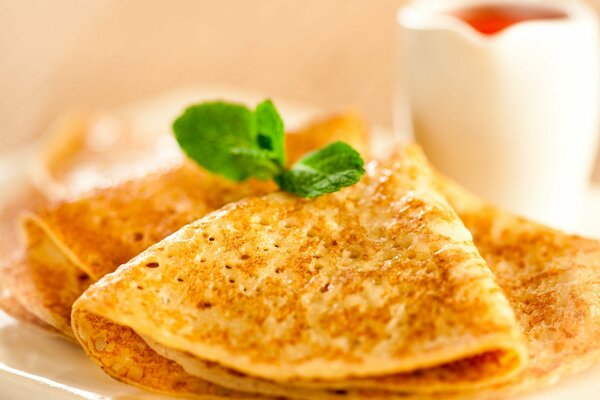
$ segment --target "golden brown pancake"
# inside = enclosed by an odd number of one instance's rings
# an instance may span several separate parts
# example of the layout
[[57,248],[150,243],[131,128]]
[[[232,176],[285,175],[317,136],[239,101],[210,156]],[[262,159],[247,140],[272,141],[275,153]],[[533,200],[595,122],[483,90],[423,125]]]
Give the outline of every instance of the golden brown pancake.
[[56,329],[45,323],[30,312],[16,299],[11,289],[14,285],[12,281],[16,275],[15,271],[9,271],[9,269],[16,268],[15,266],[22,255],[23,250],[20,246],[19,238],[20,234],[17,228],[17,223],[19,215],[25,210],[37,207],[46,202],[46,197],[31,185],[27,184],[19,190],[0,207],[0,309],[17,319],[31,323],[52,333],[56,333]]
[[[434,179],[422,152],[415,146],[406,146],[384,163],[372,163],[360,183],[335,193],[309,200],[281,193],[245,199],[215,211],[159,242],[89,288],[73,307],[73,332],[90,357],[115,378],[157,391],[205,395],[192,384],[178,386],[176,382],[193,382],[214,379],[201,369],[211,362],[232,372],[218,383],[232,389],[241,388],[235,374],[254,378],[254,390],[265,394],[310,398],[333,396],[337,390],[347,391],[351,397],[360,394],[356,390],[383,390],[409,397],[490,385],[510,378],[525,366],[526,352],[522,335],[509,304],[471,240],[471,236],[445,199],[433,189]],[[180,363],[182,369],[148,369],[146,361],[157,362],[161,357],[149,350],[154,347],[165,357],[163,363],[182,362],[172,351],[198,362],[199,370]],[[127,357],[132,351],[147,357]]]
[[[97,280],[148,247],[185,225],[224,205],[248,196],[268,193],[276,189],[275,184],[253,180],[243,183],[235,183],[205,172],[191,163],[180,163],[163,170],[107,188],[102,188],[70,200],[63,200],[53,206],[25,215],[23,227],[28,239],[28,248],[4,269],[5,279],[11,282],[13,295],[25,309],[47,324],[58,329],[66,336],[72,337],[70,326],[70,306],[90,282]],[[366,147],[366,128],[360,117],[353,113],[345,113],[315,122],[301,130],[287,135],[288,158],[293,162],[309,151],[337,140],[344,140],[363,152]]]
[[[145,153],[147,158],[153,155],[147,148],[156,144],[154,140],[134,140],[134,134],[126,128],[125,124],[110,116],[97,113],[88,113],[72,111],[58,118],[44,134],[46,139],[43,148],[29,170],[29,179],[20,186],[0,207],[0,288],[2,292],[0,299],[0,308],[17,319],[30,322],[55,334],[57,330],[41,320],[21,305],[32,302],[34,292],[21,290],[19,301],[11,288],[21,286],[18,277],[27,274],[29,255],[23,249],[20,236],[19,221],[23,213],[47,208],[52,200],[84,191],[86,187],[97,187],[112,181],[116,182],[131,174],[130,168],[121,168],[131,162],[139,162],[140,154]],[[104,136],[110,140],[99,140]],[[126,148],[129,154],[123,155]],[[115,164],[107,168],[109,163]]]
[[[600,344],[598,321],[598,293],[600,249],[599,242],[569,235],[547,228],[489,206],[446,180],[440,188],[473,234],[475,243],[497,277],[497,281],[505,292],[527,337],[530,357],[527,368],[507,383],[473,393],[463,392],[444,395],[458,398],[479,397],[503,398],[513,393],[527,391],[555,381],[560,377],[587,367],[598,361]],[[142,387],[157,386],[151,371],[158,367],[180,372],[161,381],[162,391],[196,393],[206,389],[190,389],[189,385],[199,384],[204,387],[206,383],[184,372],[180,366],[158,355],[134,332],[127,328],[102,320],[111,329],[105,329],[128,343],[124,348],[113,348],[114,356],[136,357],[135,365],[150,363],[142,369],[131,365],[132,375],[144,371]],[[257,380],[213,363],[201,363],[202,373],[209,374],[213,380],[226,379],[229,385],[255,386]],[[24,308],[12,295],[6,279],[0,278],[0,285],[4,287],[0,294],[0,306],[19,318],[52,328]],[[15,236],[12,225],[1,224],[0,229],[9,230],[10,235],[2,235],[0,244],[11,253],[15,248]],[[351,132],[361,131],[350,125],[360,122],[355,119],[344,119],[350,126],[347,130]],[[354,391],[354,395],[382,396],[381,393]],[[69,174],[68,168],[61,172],[55,169],[57,179]],[[151,343],[156,349],[164,351],[158,343]],[[180,358],[182,354],[178,352],[170,357]],[[217,391],[212,394],[228,395]],[[6,260],[6,250],[1,256]],[[432,398],[442,398],[436,393]],[[299,392],[309,390],[295,388]],[[129,362],[122,358],[123,365]],[[78,168],[75,161],[72,168]],[[189,368],[199,367],[197,363]],[[265,380],[261,385],[271,383]],[[338,122],[334,126],[344,126]],[[276,384],[280,391],[282,385]],[[350,392],[343,396],[351,396]]]
[[583,370],[600,361],[600,242],[564,233],[511,214],[489,205],[445,178],[440,178],[440,188],[473,235],[475,244],[488,264],[512,305],[519,323],[526,335],[530,359],[525,369],[509,381],[480,395],[502,397],[531,390],[556,382],[561,377]]
[[40,319],[23,307],[21,302],[15,298],[11,288],[13,282],[8,280],[17,274],[5,272],[2,269],[11,267],[17,265],[16,263],[7,263],[7,264],[0,266],[0,275],[2,278],[0,281],[0,309],[9,315],[18,320],[26,322],[36,326],[50,333],[58,334],[58,330],[57,330]]

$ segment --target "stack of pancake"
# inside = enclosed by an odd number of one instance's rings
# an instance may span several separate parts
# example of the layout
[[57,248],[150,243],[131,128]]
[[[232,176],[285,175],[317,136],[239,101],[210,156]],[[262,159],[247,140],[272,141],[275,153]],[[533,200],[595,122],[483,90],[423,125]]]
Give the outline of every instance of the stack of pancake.
[[[114,378],[152,391],[182,395],[252,398],[495,398],[530,391],[594,364],[600,357],[600,243],[556,231],[491,207],[433,171],[419,147],[408,143],[369,163],[365,177],[356,185],[316,199],[302,199],[280,192],[270,183],[254,181],[233,184],[176,157],[147,173],[103,183],[91,191],[68,190],[81,166],[72,161],[66,170],[54,171],[48,162],[36,190],[27,194],[31,204],[19,220],[25,239],[15,253],[13,243],[3,246],[1,307],[12,315],[79,343],[90,357]],[[322,119],[286,136],[291,161],[334,140],[345,140],[369,158],[368,135],[363,121],[353,112]],[[94,118],[61,128],[78,132],[70,137],[88,136]],[[5,218],[3,229],[11,233],[14,211],[27,203],[19,199]],[[62,150],[61,154],[81,160],[81,153]],[[95,157],[85,157],[88,171]],[[76,147],[87,141],[75,139]]]

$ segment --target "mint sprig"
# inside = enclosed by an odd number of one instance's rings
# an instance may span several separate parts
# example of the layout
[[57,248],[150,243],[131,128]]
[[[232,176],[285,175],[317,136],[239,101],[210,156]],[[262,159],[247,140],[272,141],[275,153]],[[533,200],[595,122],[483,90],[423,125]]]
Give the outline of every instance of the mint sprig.
[[290,169],[286,169],[285,138],[284,123],[271,100],[266,100],[252,110],[244,105],[219,101],[202,103],[188,107],[176,120],[172,126],[178,143],[186,155],[207,170],[235,181],[243,181],[252,177],[262,180],[274,179],[281,189],[302,197],[317,197],[324,194],[334,192],[358,182],[364,173],[364,163],[359,153],[346,143],[336,142],[309,154],[293,165]]
[[309,154],[296,163],[293,167],[274,178],[279,187],[298,196],[310,198],[337,191],[344,187],[350,186],[358,182],[364,173],[364,162],[359,153],[346,143],[339,141],[331,144],[322,149]]

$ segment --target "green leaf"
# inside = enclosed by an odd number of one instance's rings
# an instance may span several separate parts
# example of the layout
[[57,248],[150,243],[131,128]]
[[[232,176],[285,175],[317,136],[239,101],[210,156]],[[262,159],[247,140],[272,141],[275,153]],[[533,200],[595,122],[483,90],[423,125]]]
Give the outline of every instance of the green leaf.
[[211,172],[219,174],[236,181],[241,181],[250,177],[248,166],[248,160],[232,155],[231,148],[257,148],[256,139],[256,124],[253,112],[243,105],[221,102],[210,102],[191,106],[174,122],[173,129],[177,141],[187,156]]
[[273,160],[274,156],[272,151],[259,149],[245,148],[231,148],[231,154],[241,163],[243,162],[247,169],[247,173],[251,176],[261,180],[266,180],[271,179],[278,174],[281,173],[282,168]]
[[284,124],[276,108],[271,100],[265,100],[257,106],[255,111],[257,132],[257,138],[259,146],[263,149],[272,151],[279,166],[284,167],[286,162],[285,147],[285,135]]
[[336,142],[303,158],[289,170],[285,170],[285,143],[284,124],[274,105],[269,99],[258,105],[254,111],[243,105],[218,101],[198,104],[189,107],[176,120],[172,126],[178,143],[187,156],[209,171],[235,181],[242,181],[252,177],[263,180],[274,179],[282,190],[304,197],[316,197],[326,193],[334,192],[358,182],[364,173],[364,163],[358,152],[344,142]]
[[284,190],[302,197],[310,198],[337,191],[344,187],[351,186],[360,180],[364,173],[364,162],[359,153],[346,143],[342,142],[336,142],[308,155],[299,161],[290,169],[275,177],[277,184]]

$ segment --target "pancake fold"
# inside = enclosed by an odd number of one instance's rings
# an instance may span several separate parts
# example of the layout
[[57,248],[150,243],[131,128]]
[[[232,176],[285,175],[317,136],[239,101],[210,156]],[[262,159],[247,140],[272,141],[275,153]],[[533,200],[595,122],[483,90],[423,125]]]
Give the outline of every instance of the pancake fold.
[[[277,189],[273,183],[254,180],[236,183],[206,172],[189,161],[170,161],[144,175],[129,180],[115,179],[118,183],[80,194],[74,194],[56,202],[40,204],[20,217],[20,226],[26,239],[23,249],[13,256],[5,258],[0,270],[1,279],[8,282],[0,305],[10,314],[27,322],[33,321],[53,332],[57,330],[66,338],[74,339],[70,324],[71,305],[88,286],[150,246],[187,224],[231,202],[250,196],[266,194]],[[361,117],[356,112],[345,112],[312,122],[301,129],[286,134],[286,145],[288,157],[291,164],[307,153],[339,140],[345,141],[363,153],[367,152],[367,130]],[[89,149],[83,148],[80,153],[61,142],[49,170],[54,171],[57,157],[66,154],[72,157],[56,176],[66,176],[67,182],[79,182],[77,168],[102,171],[105,164],[115,157],[102,153],[90,153]],[[77,120],[77,129],[68,124],[68,143],[86,143],[81,121]],[[60,186],[53,179],[50,194],[56,195],[54,188]],[[3,225],[12,231],[13,217]],[[92,168],[89,158],[98,160],[96,168]],[[65,141],[65,134],[57,134],[58,139]],[[151,150],[156,145],[147,145]],[[161,136],[158,145],[164,141]],[[124,144],[130,144],[130,137]],[[108,179],[103,176],[101,183]],[[59,192],[69,192],[64,188]],[[6,245],[15,247],[12,242]]]
[[[204,395],[201,385],[189,382],[211,382],[232,390],[251,391],[264,395],[302,398],[363,397],[372,392],[381,397],[420,398],[487,387],[517,375],[528,359],[523,337],[509,303],[473,243],[472,237],[443,196],[434,189],[435,180],[421,151],[414,145],[404,146],[387,161],[370,163],[365,177],[356,185],[310,201],[282,193],[244,199],[205,216],[151,247],[90,287],[75,303],[72,316],[74,334],[89,356],[113,377],[148,389],[172,393]],[[175,372],[145,369],[147,362],[170,364]],[[145,355],[133,359],[129,354],[134,351]],[[130,340],[119,339],[126,333]],[[130,373],[144,368],[144,373]]]
[[445,177],[438,176],[438,187],[455,209],[473,235],[475,244],[493,272],[496,281],[506,293],[526,338],[530,357],[525,369],[506,382],[491,387],[477,394],[482,398],[509,397],[520,393],[529,392],[555,383],[564,377],[587,369],[600,362],[600,275],[600,241],[564,233],[520,217],[488,204]]
[[[86,350],[110,375],[139,387],[169,394],[184,394],[208,398],[267,398],[271,396],[297,398],[348,398],[491,399],[506,398],[552,384],[565,376],[588,368],[600,361],[600,242],[563,233],[518,217],[487,204],[444,177],[437,175],[432,188],[443,194],[471,233],[477,249],[493,273],[493,278],[508,300],[523,333],[529,358],[524,366],[521,352],[489,352],[438,368],[421,368],[412,372],[373,377],[350,376],[342,379],[274,379],[240,371],[177,347],[81,307],[78,312],[79,340],[89,342]],[[97,153],[70,148],[71,143],[85,143],[86,126],[78,122],[58,136],[63,140],[51,160],[42,159],[38,168],[49,172],[37,175],[37,189],[24,193],[0,212],[0,307],[16,318],[71,339],[75,339],[70,323],[71,305],[88,286],[151,245],[183,226],[226,204],[248,196],[261,195],[274,190],[274,186],[251,183],[236,185],[203,173],[193,166],[176,163],[144,175],[136,168],[136,179],[109,178],[111,173],[146,158],[146,149],[140,149],[133,159],[129,153],[108,173],[104,167],[115,160],[110,147]],[[352,114],[343,114],[314,124],[288,136],[288,150],[293,158],[335,140],[344,140],[367,155],[366,130],[361,119]],[[80,169],[82,160],[85,173],[97,171],[101,188],[82,194]],[[26,249],[17,245],[14,218],[22,209],[30,209],[21,226],[27,239]],[[347,246],[348,256],[364,254],[359,247]],[[70,198],[48,203],[66,193]],[[207,304],[199,302],[196,306],[205,311]],[[164,294],[158,293],[155,298],[165,301]],[[334,287],[323,284],[328,294]],[[378,293],[370,300],[377,301]]]

